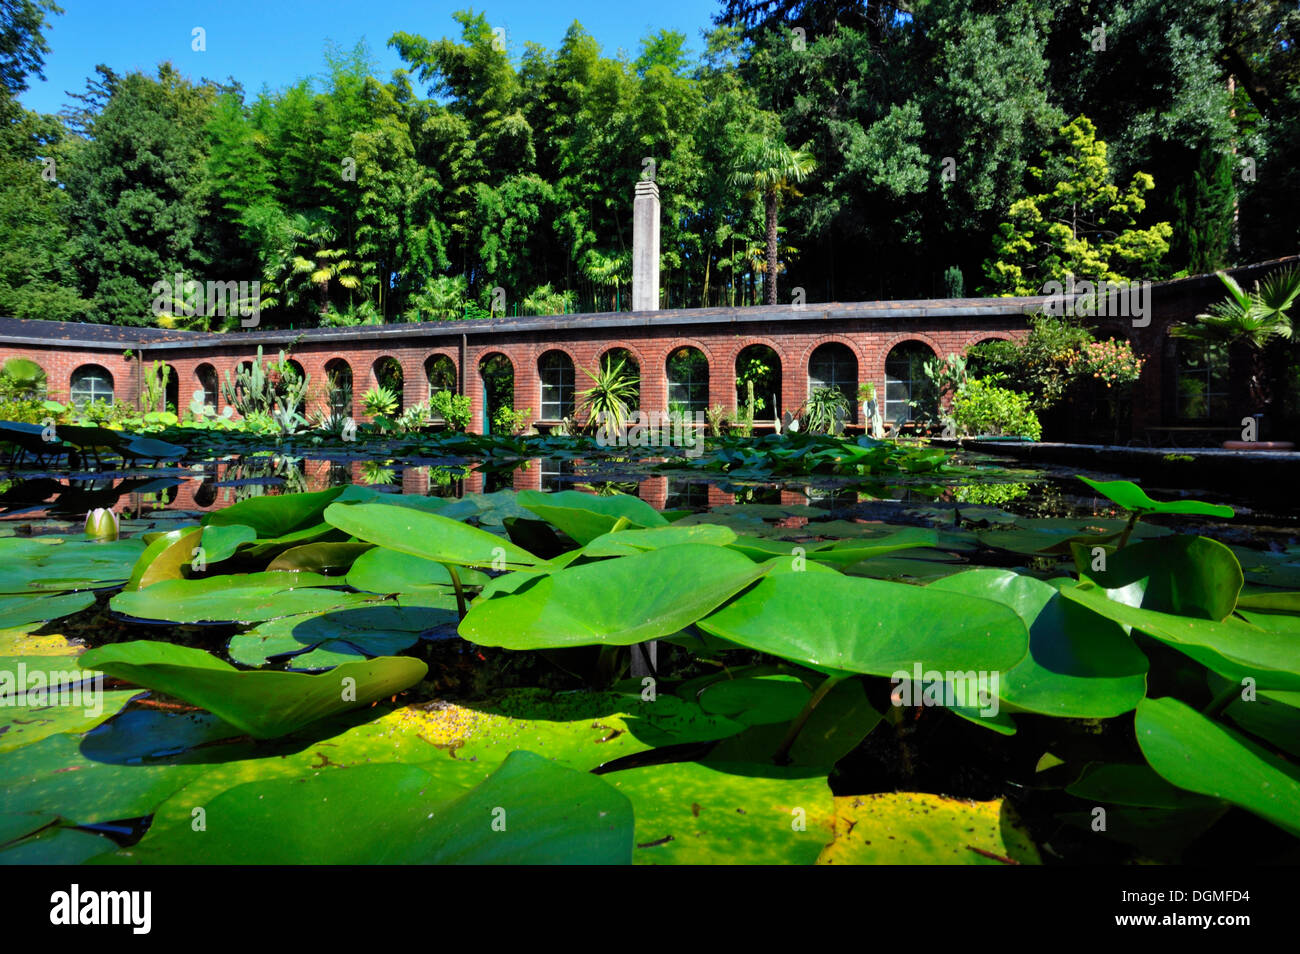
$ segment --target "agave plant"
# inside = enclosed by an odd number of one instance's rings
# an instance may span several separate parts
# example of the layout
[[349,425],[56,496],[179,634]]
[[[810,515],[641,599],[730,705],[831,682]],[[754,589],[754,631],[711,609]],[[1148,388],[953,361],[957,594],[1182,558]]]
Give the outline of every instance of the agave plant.
[[808,433],[842,433],[844,422],[850,417],[851,409],[847,396],[840,389],[831,387],[820,387],[813,390],[808,399],[800,416]]
[[607,358],[593,372],[584,368],[583,372],[593,381],[592,387],[580,393],[583,408],[587,411],[589,421],[610,430],[620,430],[627,424],[631,403],[637,400],[640,380],[639,376],[626,368],[627,357]]
[[363,407],[366,414],[375,417],[388,417],[397,411],[398,399],[394,391],[384,386],[377,386],[367,391],[363,398]]

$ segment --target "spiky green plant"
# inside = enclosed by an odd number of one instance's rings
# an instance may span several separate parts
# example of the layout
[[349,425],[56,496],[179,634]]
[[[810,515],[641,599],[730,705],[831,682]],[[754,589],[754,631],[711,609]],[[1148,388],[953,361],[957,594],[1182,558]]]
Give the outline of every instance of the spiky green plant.
[[607,356],[594,371],[581,369],[593,382],[592,387],[580,393],[582,404],[588,415],[588,421],[593,426],[600,426],[612,430],[620,430],[626,426],[632,404],[637,401],[640,381],[639,375],[632,372],[626,367],[627,357],[611,358]]
[[1268,346],[1277,340],[1290,340],[1294,334],[1289,310],[1300,295],[1300,270],[1290,268],[1272,273],[1247,293],[1228,273],[1219,271],[1218,276],[1229,292],[1228,297],[1214,304],[1191,321],[1174,325],[1170,330],[1174,336],[1206,345],[1246,345],[1251,357],[1250,398],[1254,406],[1263,409],[1271,405],[1274,396],[1265,356]]

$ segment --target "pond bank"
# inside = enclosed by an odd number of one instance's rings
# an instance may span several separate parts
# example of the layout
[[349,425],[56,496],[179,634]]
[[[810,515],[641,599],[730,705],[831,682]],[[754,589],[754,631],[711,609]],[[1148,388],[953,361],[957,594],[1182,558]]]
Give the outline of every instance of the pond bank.
[[934,440],[934,446],[953,447],[1011,458],[1022,463],[1068,465],[1105,473],[1120,473],[1157,485],[1185,490],[1202,489],[1247,496],[1272,503],[1294,501],[1297,482],[1300,478],[1300,451],[1251,451],[1216,448],[1155,448],[1049,442],[1037,443],[975,439],[953,441]]

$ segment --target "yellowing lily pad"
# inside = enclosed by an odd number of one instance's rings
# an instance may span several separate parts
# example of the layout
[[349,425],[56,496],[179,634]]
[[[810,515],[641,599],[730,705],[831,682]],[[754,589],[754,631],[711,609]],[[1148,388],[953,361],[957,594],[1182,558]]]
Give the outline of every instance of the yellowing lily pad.
[[834,840],[818,858],[819,864],[900,864],[979,865],[1040,864],[1037,849],[1018,825],[1010,808],[1000,799],[976,802],[927,793],[897,792],[835,798]]

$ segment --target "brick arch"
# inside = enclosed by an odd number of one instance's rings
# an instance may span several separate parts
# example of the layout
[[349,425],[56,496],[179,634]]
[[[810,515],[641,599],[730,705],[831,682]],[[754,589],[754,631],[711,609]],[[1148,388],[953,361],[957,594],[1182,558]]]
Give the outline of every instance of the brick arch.
[[[375,366],[388,357],[394,360],[402,370],[405,377],[407,370],[399,355],[389,350],[365,354],[361,359],[365,362],[366,384],[362,392],[378,385]],[[354,391],[356,387],[356,370],[354,366]],[[348,360],[345,356],[341,354],[334,356]],[[349,361],[350,366],[355,362]]]
[[[775,371],[778,407],[774,408],[774,416],[779,418],[786,399],[785,393],[786,377],[790,360],[789,354],[775,340],[761,336],[739,336],[732,341],[733,347],[729,348],[726,359],[731,385],[728,402],[735,401],[737,411],[741,407],[741,402],[736,375],[736,366],[740,354],[747,349],[753,347],[767,347],[776,355],[777,365]],[[806,375],[807,367],[805,363],[803,370]]]
[[733,369],[740,353],[750,347],[757,346],[766,346],[776,353],[783,366],[788,359],[788,355],[775,339],[759,336],[739,336],[734,339],[726,357]]
[[997,340],[1014,342],[1016,340],[1015,336],[1008,332],[977,332],[969,336],[962,346],[963,353],[975,345],[989,341]]
[[[423,353],[419,360],[419,379],[422,391],[428,390],[428,367],[431,360],[440,357],[445,357],[450,361],[457,379],[457,390],[463,390],[465,383],[463,379],[465,375],[463,369],[459,367],[459,352],[446,348],[434,348]],[[426,394],[426,400],[433,395]]]
[[597,362],[604,355],[612,350],[623,349],[629,352],[637,361],[643,376],[646,368],[650,362],[645,348],[633,342],[622,339],[601,341],[595,349]]
[[[852,335],[845,334],[831,334],[818,337],[805,345],[798,363],[806,374],[813,353],[824,344],[837,343],[847,346],[859,362],[859,376],[861,376],[862,370],[868,363],[866,354]],[[783,365],[785,361],[785,354],[781,348],[776,348],[777,353],[782,356]]]
[[[656,357],[658,364],[657,371],[662,376],[659,386],[663,394],[655,394],[656,403],[662,403],[663,407],[668,407],[670,384],[667,367],[667,361],[674,352],[683,348],[692,348],[698,351],[704,356],[706,363],[708,386],[708,392],[705,402],[706,407],[718,403],[721,396],[726,404],[734,400],[734,395],[716,393],[729,375],[734,375],[734,368],[728,369],[717,360],[713,348],[697,338],[681,337],[667,339],[667,347],[660,349]],[[645,395],[643,382],[642,395],[643,402]]]
[[922,344],[929,348],[935,356],[942,359],[949,353],[933,338],[926,334],[914,332],[907,332],[895,335],[881,343],[877,352],[878,360],[870,366],[870,377],[864,378],[876,383],[878,392],[883,394],[888,356],[899,345],[912,341]]
[[558,353],[567,357],[573,370],[573,412],[577,413],[578,407],[577,393],[581,390],[580,365],[574,349],[570,347],[568,342],[547,341],[530,348],[530,354],[525,374],[520,376],[517,371],[516,396],[516,403],[519,403],[520,386],[518,382],[521,376],[527,384],[527,394],[532,396],[526,401],[524,406],[533,408],[533,421],[543,420],[542,411],[542,384],[540,362],[547,354]]

